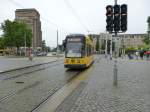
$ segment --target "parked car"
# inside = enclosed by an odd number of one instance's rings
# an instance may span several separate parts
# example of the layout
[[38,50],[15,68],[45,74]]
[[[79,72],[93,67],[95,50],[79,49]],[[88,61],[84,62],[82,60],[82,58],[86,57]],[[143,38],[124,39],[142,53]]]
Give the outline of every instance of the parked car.
[[47,56],[47,52],[41,52],[36,55],[38,56]]

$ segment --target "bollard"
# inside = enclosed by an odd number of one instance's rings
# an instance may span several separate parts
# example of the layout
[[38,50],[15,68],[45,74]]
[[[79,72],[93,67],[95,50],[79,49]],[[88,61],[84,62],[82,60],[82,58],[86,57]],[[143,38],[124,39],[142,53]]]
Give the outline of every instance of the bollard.
[[117,85],[117,81],[118,83],[117,79],[117,75],[118,71],[117,66],[117,60],[115,60],[114,63],[114,69],[113,67],[114,77],[113,83],[116,87]]

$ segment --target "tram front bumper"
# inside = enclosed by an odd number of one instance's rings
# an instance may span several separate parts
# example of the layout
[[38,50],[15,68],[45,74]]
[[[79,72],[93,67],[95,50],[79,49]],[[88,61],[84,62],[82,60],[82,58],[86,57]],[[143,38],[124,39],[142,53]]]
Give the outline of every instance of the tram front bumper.
[[63,66],[66,68],[78,68],[76,69],[81,68],[86,68],[86,64],[67,64]]

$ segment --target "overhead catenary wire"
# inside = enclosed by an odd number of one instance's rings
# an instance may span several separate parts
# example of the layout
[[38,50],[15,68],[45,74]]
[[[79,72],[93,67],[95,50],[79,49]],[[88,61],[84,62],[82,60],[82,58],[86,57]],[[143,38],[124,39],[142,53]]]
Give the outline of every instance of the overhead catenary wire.
[[[41,19],[50,24],[56,28],[56,30],[60,29],[66,32],[67,33],[71,31],[66,30],[68,29],[63,28],[57,24],[46,18],[42,16],[41,15]],[[16,6],[23,9],[26,8],[21,4],[19,3],[14,0],[7,0]]]
[[68,8],[69,8],[72,13],[76,18],[79,22],[80,24],[84,29],[87,33],[89,33],[89,29],[87,27],[83,22],[78,14],[69,2],[68,0],[64,0],[64,2]]
[[8,1],[21,8],[26,8],[24,6],[17,2],[13,0],[8,0]]

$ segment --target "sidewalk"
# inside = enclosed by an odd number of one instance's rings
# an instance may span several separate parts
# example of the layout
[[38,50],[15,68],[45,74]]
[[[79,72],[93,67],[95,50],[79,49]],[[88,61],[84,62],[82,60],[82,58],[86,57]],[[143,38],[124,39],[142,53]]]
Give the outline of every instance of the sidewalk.
[[28,58],[24,57],[25,58],[20,57],[16,58],[17,57],[12,58],[6,57],[0,57],[0,72],[8,71],[8,70],[20,68],[24,67],[29,66],[40,64],[49,62],[57,60],[57,57],[34,57],[34,58],[31,62]]
[[113,84],[113,61],[109,61],[105,59],[101,59],[100,61],[96,61],[94,65],[92,66],[90,71],[91,73],[88,80],[81,82],[82,86],[78,86],[62,103],[63,104],[59,105],[55,112],[150,112],[150,63],[144,62],[132,61],[126,60],[122,61],[118,61],[118,85],[116,88]]

